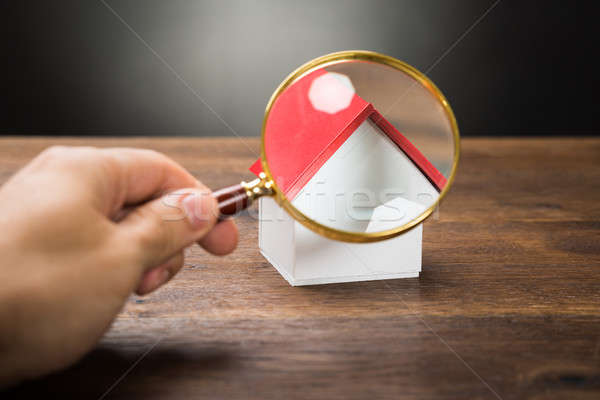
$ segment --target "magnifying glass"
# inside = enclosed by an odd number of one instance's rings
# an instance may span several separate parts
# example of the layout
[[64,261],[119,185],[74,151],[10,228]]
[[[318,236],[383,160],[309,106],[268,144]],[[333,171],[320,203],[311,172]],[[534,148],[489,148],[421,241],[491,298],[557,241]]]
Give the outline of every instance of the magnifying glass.
[[459,132],[453,112],[440,90],[422,73],[406,63],[385,55],[367,51],[345,51],[322,56],[306,63],[290,74],[274,92],[267,106],[262,128],[261,158],[250,168],[259,178],[249,183],[244,182],[215,192],[222,219],[235,215],[261,196],[273,196],[279,205],[304,226],[328,238],[351,242],[371,242],[391,238],[414,227],[428,217],[448,191],[455,176],[459,155]]

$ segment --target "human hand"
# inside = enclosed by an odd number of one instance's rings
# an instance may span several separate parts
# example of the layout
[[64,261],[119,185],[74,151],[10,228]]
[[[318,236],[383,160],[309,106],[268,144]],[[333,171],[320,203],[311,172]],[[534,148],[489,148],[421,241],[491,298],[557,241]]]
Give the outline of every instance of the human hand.
[[37,376],[62,368],[74,362],[92,348],[109,326],[131,293],[145,294],[157,289],[182,268],[184,249],[196,241],[211,253],[222,255],[233,251],[237,243],[237,228],[231,219],[216,224],[217,206],[209,190],[176,163],[165,156],[150,150],[53,147],[43,152],[0,188],[0,283],[0,386]]

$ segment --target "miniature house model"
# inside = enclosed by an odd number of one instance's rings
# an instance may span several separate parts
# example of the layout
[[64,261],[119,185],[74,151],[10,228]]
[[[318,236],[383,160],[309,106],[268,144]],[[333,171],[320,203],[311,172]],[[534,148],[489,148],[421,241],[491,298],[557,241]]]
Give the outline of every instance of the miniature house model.
[[[369,103],[356,94],[347,76],[319,69],[301,78],[283,92],[273,104],[265,130],[265,147],[270,170],[279,188],[298,210],[323,225],[346,231],[379,232],[406,224],[426,210],[438,197],[446,182],[445,178],[414,145],[410,142]],[[417,277],[421,271],[422,224],[392,239],[370,243],[350,243],[332,240],[315,233],[293,219],[269,197],[259,199],[259,248],[265,257],[292,286],[393,278]],[[250,169],[257,175],[263,170],[259,159]],[[269,132],[286,132],[286,135],[269,135]]]

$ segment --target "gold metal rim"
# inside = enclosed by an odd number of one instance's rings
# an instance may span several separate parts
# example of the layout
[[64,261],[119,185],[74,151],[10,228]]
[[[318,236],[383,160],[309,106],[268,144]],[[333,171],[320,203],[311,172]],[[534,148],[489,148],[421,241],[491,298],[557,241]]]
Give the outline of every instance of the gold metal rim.
[[[267,105],[263,122],[261,134],[261,161],[262,167],[268,179],[272,181],[273,194],[277,203],[282,207],[296,220],[309,229],[330,239],[352,242],[373,242],[388,239],[396,236],[411,229],[429,217],[447,193],[454,180],[460,154],[460,137],[457,123],[453,112],[447,100],[433,82],[422,73],[413,67],[395,58],[371,51],[353,50],[333,53],[316,58],[301,66],[286,77],[272,95]],[[454,155],[452,168],[446,185],[435,202],[417,218],[400,227],[384,231],[371,233],[361,232],[352,232],[340,230],[323,225],[311,219],[294,207],[285,197],[275,181],[269,168],[266,155],[265,144],[266,123],[273,105],[275,101],[282,92],[304,74],[317,67],[325,67],[330,64],[353,60],[370,61],[386,65],[406,73],[428,89],[440,102],[450,122],[454,140]]]

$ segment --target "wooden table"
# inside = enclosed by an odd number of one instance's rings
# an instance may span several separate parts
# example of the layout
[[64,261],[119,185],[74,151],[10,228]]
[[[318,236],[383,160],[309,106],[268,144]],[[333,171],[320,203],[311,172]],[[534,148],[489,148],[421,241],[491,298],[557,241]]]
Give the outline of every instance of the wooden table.
[[[424,227],[423,271],[420,278],[291,288],[257,251],[257,221],[248,215],[238,219],[242,238],[236,253],[220,259],[195,248],[189,253],[184,269],[172,283],[148,297],[132,297],[96,350],[71,369],[16,388],[10,394],[16,397],[35,394],[38,398],[117,399],[197,399],[375,399],[382,398],[433,399],[600,398],[600,139],[464,139],[463,154],[456,183],[441,207],[438,220],[429,220]],[[176,159],[211,187],[220,187],[252,176],[246,170],[257,155],[259,144],[257,139],[6,139],[0,140],[0,181],[4,180],[44,147],[54,143],[106,146],[134,146],[154,148]]]

